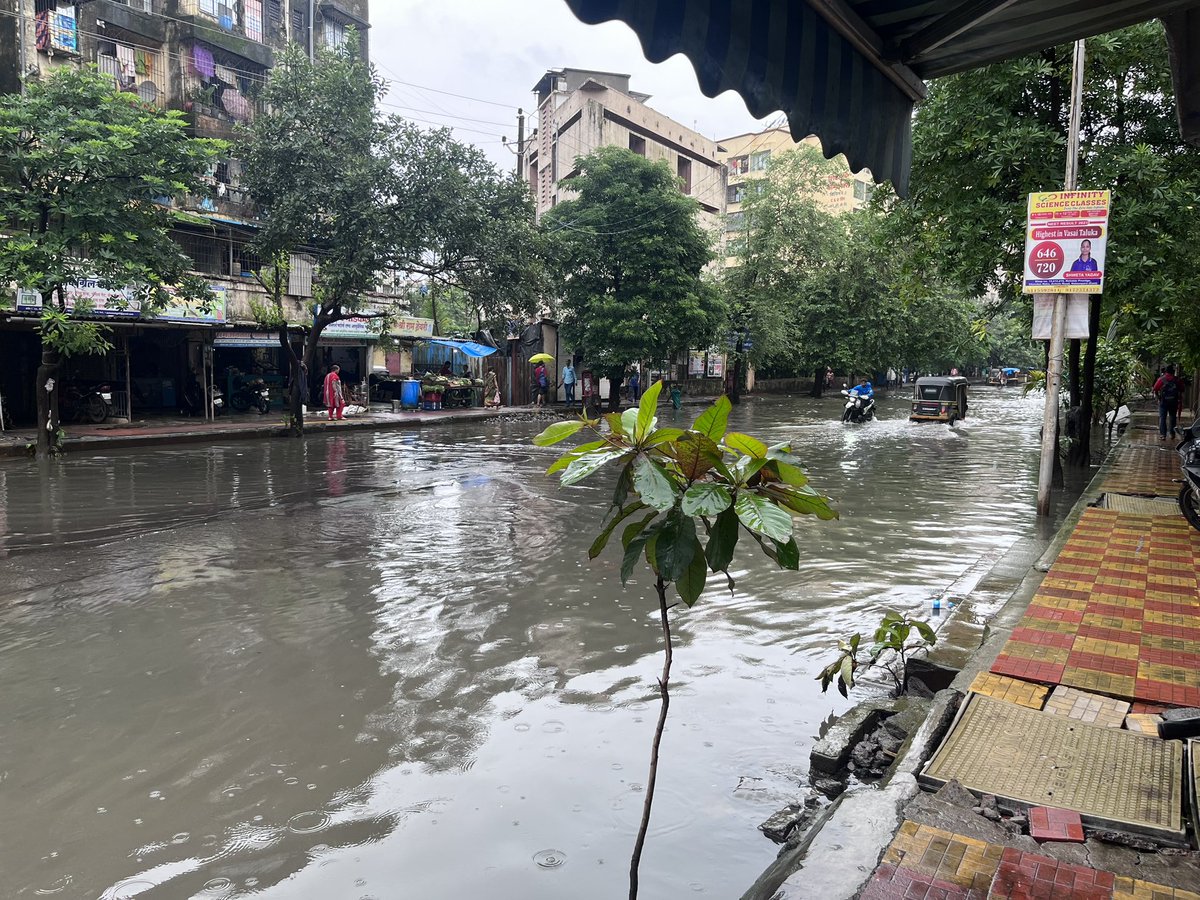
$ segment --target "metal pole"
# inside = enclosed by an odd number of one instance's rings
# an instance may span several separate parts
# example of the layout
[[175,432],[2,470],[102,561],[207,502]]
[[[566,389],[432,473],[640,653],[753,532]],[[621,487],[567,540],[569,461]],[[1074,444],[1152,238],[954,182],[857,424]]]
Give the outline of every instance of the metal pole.
[[[1042,517],[1050,515],[1051,486],[1057,443],[1060,387],[1062,378],[1066,315],[1068,296],[1062,293],[1054,295],[1051,335],[1046,376],[1046,393],[1043,419],[1037,502],[1037,514]],[[1070,114],[1064,190],[1075,190],[1077,186],[1079,139],[1085,60],[1085,41],[1079,40],[1075,43],[1073,59]]]
[[20,67],[19,78],[20,92],[24,94],[25,81],[28,71],[26,35],[25,0],[16,0],[16,25],[19,36],[19,63]]
[[308,21],[308,54],[311,61],[315,60],[314,33],[315,31],[315,0],[309,0]]
[[516,170],[516,174],[523,180],[525,176],[524,169],[525,129],[525,116],[522,109],[518,108],[518,141]]
[[128,420],[128,424],[132,425],[132,401],[131,378],[131,349],[129,335],[125,334],[124,339],[126,366],[125,376],[126,398],[126,409]]

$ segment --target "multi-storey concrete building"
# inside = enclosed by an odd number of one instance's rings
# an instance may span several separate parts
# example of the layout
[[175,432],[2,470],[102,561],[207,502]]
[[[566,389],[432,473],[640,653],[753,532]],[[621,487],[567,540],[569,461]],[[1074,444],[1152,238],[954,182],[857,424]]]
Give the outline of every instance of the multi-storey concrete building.
[[[228,138],[261,111],[258,94],[280,51],[292,42],[307,50],[342,45],[354,28],[366,52],[369,29],[367,0],[0,0],[0,90],[17,91],[24,80],[64,65],[93,64],[112,79],[114,89],[134,93],[145,103],[183,111],[195,136]],[[62,377],[111,381],[129,388],[123,404],[141,411],[177,409],[182,385],[197,373],[253,369],[283,380],[274,336],[253,330],[252,306],[261,292],[252,272],[260,266],[250,247],[258,223],[255,208],[241,186],[241,162],[233,157],[216,162],[208,176],[210,195],[171,198],[181,214],[173,236],[211,285],[219,301],[211,310],[167,310],[152,320],[136,317],[114,300],[115,293],[95,284],[77,284],[69,293],[89,301],[89,315],[111,326],[115,350],[106,357],[72,361]],[[14,304],[9,286],[0,286],[0,308],[9,307],[0,322],[0,384],[11,416],[28,419],[33,406],[31,374],[40,352],[34,325],[40,312],[40,297],[18,289]],[[363,320],[332,325],[324,339],[327,362],[337,361],[351,380],[367,377],[377,337]],[[293,258],[289,303],[300,321],[312,295],[313,258],[298,254]]]
[[[805,145],[821,149],[820,141],[813,135],[797,143],[786,128],[770,128],[760,132],[743,134],[720,140],[718,157],[727,169],[725,234],[723,242],[726,266],[737,265],[737,242],[746,239],[743,226],[743,202],[757,179],[764,177],[771,158]],[[865,206],[874,186],[870,171],[851,173],[843,157],[838,157],[845,171],[830,177],[825,191],[818,195],[818,202],[827,210],[834,213],[843,213]]]
[[680,179],[682,192],[696,198],[709,227],[718,227],[718,217],[725,212],[725,172],[716,142],[684,126],[647,105],[650,95],[630,90],[630,75],[571,68],[548,70],[533,88],[537,96],[537,126],[526,145],[523,170],[534,195],[539,216],[573,194],[562,182],[577,173],[576,160],[603,146],[621,146],[652,160],[665,160]]

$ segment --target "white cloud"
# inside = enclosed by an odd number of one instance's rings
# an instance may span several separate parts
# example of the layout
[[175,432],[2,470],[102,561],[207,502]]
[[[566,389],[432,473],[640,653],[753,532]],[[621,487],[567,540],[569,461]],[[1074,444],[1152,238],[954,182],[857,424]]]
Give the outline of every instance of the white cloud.
[[[650,106],[714,139],[759,129],[739,96],[730,91],[713,100],[702,95],[689,60],[679,55],[657,65],[647,62],[635,34],[621,22],[589,26],[576,19],[562,0],[375,0],[371,4],[370,55],[383,76],[393,83],[388,100],[392,112],[453,127],[458,139],[479,145],[497,165],[511,169],[515,156],[500,143],[503,136],[515,143],[517,107],[533,113],[532,87],[547,69],[567,66],[630,73],[632,89],[653,95]],[[449,96],[403,84],[399,80],[506,105],[502,106]]]

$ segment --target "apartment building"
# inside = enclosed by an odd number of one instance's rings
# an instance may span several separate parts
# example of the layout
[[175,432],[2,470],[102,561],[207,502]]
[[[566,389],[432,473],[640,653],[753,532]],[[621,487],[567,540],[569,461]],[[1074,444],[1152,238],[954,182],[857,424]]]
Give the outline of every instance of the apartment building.
[[649,106],[650,95],[630,89],[630,75],[583,69],[564,68],[548,70],[532,89],[537,94],[537,124],[527,143],[523,170],[534,196],[539,216],[574,194],[563,182],[578,173],[576,160],[603,146],[621,146],[652,160],[665,160],[680,179],[682,191],[697,200],[707,225],[716,229],[725,210],[725,186],[724,167],[717,143],[677,122]]
[[[818,138],[811,136],[800,142],[795,142],[787,128],[780,127],[719,140],[719,158],[727,168],[726,211],[723,242],[726,266],[737,265],[738,241],[745,240],[743,221],[743,204],[755,181],[764,177],[771,158],[805,145],[822,149]],[[871,173],[866,170],[852,174],[843,157],[838,157],[845,171],[830,177],[825,191],[818,196],[819,203],[830,212],[839,214],[862,208],[868,200],[874,187]]]
[[[61,66],[92,64],[112,79],[114,89],[135,94],[142,102],[183,111],[193,135],[229,139],[262,110],[258,94],[280,51],[292,42],[306,49],[341,46],[355,28],[366,52],[369,27],[367,0],[0,0],[0,89],[18,91],[22,81]],[[88,315],[110,326],[114,350],[105,357],[74,360],[63,378],[110,381],[129,388],[118,392],[120,412],[177,409],[182,384],[196,372],[255,369],[284,378],[275,336],[253,330],[252,307],[262,292],[252,274],[261,265],[250,248],[258,223],[256,209],[241,185],[242,164],[234,157],[215,162],[208,176],[209,194],[171,198],[181,215],[172,235],[219,298],[211,310],[169,309],[150,320],[131,313],[118,292],[84,281],[68,290],[69,297],[89,305]],[[40,347],[34,326],[41,311],[41,296],[18,288],[14,304],[10,294],[0,324],[0,382],[11,418],[32,418],[32,372],[36,366]],[[351,377],[366,378],[378,338],[365,320],[337,323],[326,332],[326,354]],[[313,259],[299,254],[292,260],[290,307],[301,321],[312,295]]]

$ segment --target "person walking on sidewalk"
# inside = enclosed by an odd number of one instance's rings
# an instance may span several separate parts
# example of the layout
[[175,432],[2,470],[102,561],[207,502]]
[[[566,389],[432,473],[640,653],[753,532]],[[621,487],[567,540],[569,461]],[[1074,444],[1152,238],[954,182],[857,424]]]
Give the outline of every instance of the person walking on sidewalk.
[[345,407],[344,390],[339,376],[340,366],[334,364],[324,380],[323,387],[323,399],[328,411],[329,420],[343,419],[343,411]]
[[575,396],[576,374],[572,364],[569,361],[564,367],[562,371],[562,382],[565,394],[565,401],[569,404],[575,403]]
[[1171,437],[1175,437],[1177,433],[1177,417],[1181,399],[1181,384],[1175,373],[1174,366],[1167,365],[1153,387],[1153,392],[1158,399],[1159,405],[1159,424],[1160,440],[1165,440],[1168,434],[1168,428]]

